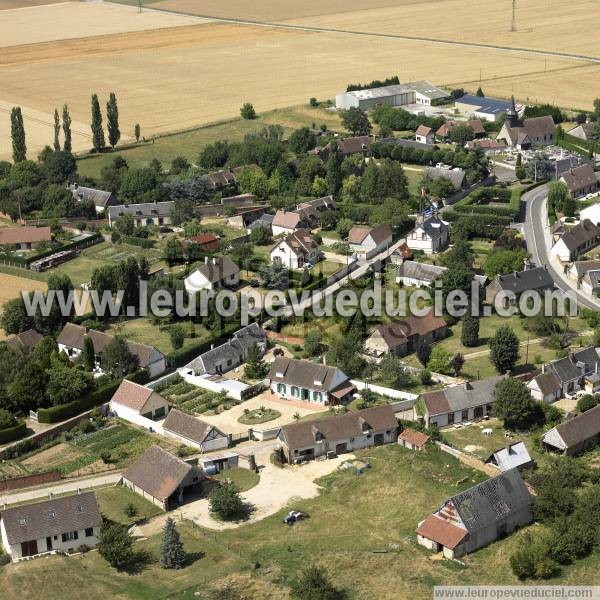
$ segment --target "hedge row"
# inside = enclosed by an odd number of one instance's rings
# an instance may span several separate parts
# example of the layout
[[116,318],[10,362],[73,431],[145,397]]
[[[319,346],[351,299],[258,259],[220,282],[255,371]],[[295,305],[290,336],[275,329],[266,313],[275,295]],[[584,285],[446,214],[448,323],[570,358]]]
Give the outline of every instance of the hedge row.
[[120,241],[127,244],[132,245],[138,246],[147,249],[155,247],[155,241],[150,239],[138,237],[130,236],[123,236]]
[[27,428],[25,421],[22,421],[13,426],[0,430],[0,443],[4,444],[10,442],[19,438],[25,435]]
[[112,397],[119,386],[121,382],[116,382],[98,389],[94,391],[86,397],[69,403],[51,407],[39,409],[37,413],[39,423],[56,423],[68,419],[102,404],[108,401]]
[[492,215],[500,217],[507,217],[513,220],[517,218],[519,214],[519,210],[515,210],[512,208],[501,206],[503,207],[499,207],[484,205],[458,205],[453,208],[454,212],[468,215],[473,214]]

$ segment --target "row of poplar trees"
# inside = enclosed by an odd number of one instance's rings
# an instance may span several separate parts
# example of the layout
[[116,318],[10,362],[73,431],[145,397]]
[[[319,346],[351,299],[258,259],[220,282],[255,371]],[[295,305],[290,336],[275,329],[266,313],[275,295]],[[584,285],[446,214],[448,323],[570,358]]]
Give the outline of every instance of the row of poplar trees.
[[[17,163],[26,160],[27,150],[23,117],[21,107],[13,107],[11,114],[11,133],[13,156],[13,161]],[[61,148],[66,152],[72,152],[72,143],[71,120],[67,103],[62,109],[62,126],[58,108],[54,112],[54,139],[53,144],[54,150],[61,150],[60,134],[62,128],[64,140]],[[111,91],[106,107],[107,131],[109,144],[113,149],[120,140],[121,134],[119,127],[119,116],[116,95]],[[91,105],[92,118],[91,122],[93,149],[98,152],[106,147],[105,136],[102,121],[102,115],[97,94],[93,94]],[[136,126],[136,137],[139,138],[138,127]]]

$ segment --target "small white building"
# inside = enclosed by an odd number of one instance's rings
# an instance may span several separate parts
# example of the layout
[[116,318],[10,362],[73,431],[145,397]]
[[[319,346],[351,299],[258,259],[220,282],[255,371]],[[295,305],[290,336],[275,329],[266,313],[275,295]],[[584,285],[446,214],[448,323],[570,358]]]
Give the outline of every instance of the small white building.
[[283,266],[289,269],[301,269],[308,265],[315,264],[319,259],[320,253],[318,244],[311,238],[309,229],[300,229],[278,241],[272,249],[270,255],[271,263]]
[[551,259],[563,262],[568,262],[576,260],[582,255],[594,249],[600,242],[600,227],[587,220],[583,220],[577,225],[566,232],[553,246],[551,250]]
[[374,228],[364,227],[353,227],[348,234],[348,244],[358,260],[367,260],[383,251],[391,245],[392,241],[392,232],[389,224],[381,224]]
[[195,448],[203,452],[209,452],[226,448],[230,445],[230,436],[220,430],[216,427],[200,419],[173,408],[169,413],[163,424],[164,434],[168,437],[173,438],[188,446]]
[[554,371],[550,370],[546,371],[544,367],[543,367],[542,373],[533,378],[527,385],[531,393],[532,397],[536,400],[547,404],[552,403],[558,400],[562,397],[562,389],[560,380]]
[[124,379],[109,402],[110,411],[114,413],[119,417],[130,422],[143,426],[146,424],[142,419],[147,419],[155,421],[165,418],[169,412],[169,406],[168,401],[151,389],[128,380]]
[[186,290],[189,294],[203,290],[217,290],[223,288],[234,287],[239,284],[239,268],[231,259],[226,256],[218,256],[211,259],[205,258],[205,262],[201,267],[197,268],[184,279],[184,283]]
[[102,519],[93,491],[60,498],[8,508],[0,512],[0,532],[4,551],[15,561],[25,558],[53,552],[75,552],[81,547],[93,548],[97,545]]
[[421,143],[431,145],[435,144],[435,133],[432,128],[425,125],[419,125],[415,133],[415,141]]
[[410,260],[406,260],[397,267],[396,278],[396,283],[408,286],[414,286],[419,287],[430,286],[446,272],[448,268]]
[[589,220],[595,225],[600,225],[600,202],[598,202],[585,208],[580,211],[579,217],[581,221],[585,220]]

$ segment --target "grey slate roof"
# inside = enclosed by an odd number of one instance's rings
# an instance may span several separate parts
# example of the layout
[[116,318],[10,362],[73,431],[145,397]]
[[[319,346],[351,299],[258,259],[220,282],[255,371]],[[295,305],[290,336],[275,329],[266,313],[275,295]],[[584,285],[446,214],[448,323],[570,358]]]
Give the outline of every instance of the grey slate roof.
[[170,431],[197,443],[202,444],[213,426],[197,418],[176,409],[172,409],[163,423],[163,427],[166,431]]
[[410,260],[407,260],[397,267],[397,276],[424,281],[431,283],[443,275],[447,268],[428,264]]
[[544,436],[544,442],[549,443],[552,433],[556,432],[564,442],[568,448],[592,438],[600,432],[600,404],[593,408],[563,423],[548,431]]
[[522,442],[516,442],[494,452],[485,462],[492,462],[498,466],[503,471],[507,471],[514,468],[523,467],[529,465],[533,462],[524,443]]
[[465,171],[459,168],[447,169],[435,167],[426,167],[425,172],[425,177],[433,181],[436,181],[441,178],[449,179],[454,186],[456,190],[461,189],[465,176]]
[[450,499],[468,531],[472,534],[532,504],[532,498],[518,470],[512,469],[487,480],[455,496]]
[[597,185],[598,180],[592,166],[589,164],[584,164],[563,173],[561,177],[563,178],[566,185],[571,192],[576,192],[581,189]]
[[496,99],[471,95],[464,95],[456,100],[456,103],[460,103],[470,105],[479,112],[497,115],[507,111],[511,107],[511,103],[507,101]]
[[99,526],[102,520],[94,492],[87,492],[79,494],[46,501],[9,508],[0,512],[0,518],[4,524],[8,541],[12,545],[28,541]]
[[300,360],[283,357],[277,357],[272,364],[270,371],[267,377],[272,381],[277,382],[284,382],[289,385],[293,385],[314,390],[318,390],[331,392],[340,387],[341,383],[348,383],[348,378],[342,371],[337,368],[324,365],[305,360]]
[[157,202],[110,206],[107,210],[107,214],[111,220],[117,219],[119,216],[130,215],[133,217],[151,217],[170,216],[175,207],[175,201],[166,201],[164,202]]
[[506,377],[506,375],[500,375],[481,380],[469,382],[459,385],[447,387],[443,391],[451,411],[463,410],[486,404],[492,404],[494,399],[494,391],[497,383]]
[[592,223],[589,219],[585,219],[564,234],[561,239],[564,243],[569,251],[575,251],[582,247],[589,242],[600,239],[600,227]]
[[76,184],[70,184],[69,189],[72,193],[74,198],[78,200],[90,200],[99,208],[105,208],[109,202],[109,201],[114,200],[114,196],[112,192],[87,187],[79,186]]
[[240,364],[246,356],[249,349],[253,344],[266,341],[266,333],[257,323],[253,323],[235,332],[227,342],[212,349],[205,352],[190,362],[186,367],[192,369],[198,375],[206,373],[212,374],[216,372],[216,366],[225,362],[229,359],[232,365]]
[[555,372],[562,384],[575,380],[582,376],[593,372],[600,371],[600,357],[594,347],[590,347],[574,352],[563,358],[552,362],[547,367]]
[[527,290],[534,290],[552,288],[554,285],[553,279],[545,267],[538,267],[504,275],[498,275],[495,279],[503,290],[510,290],[516,294],[519,294]]
[[[431,239],[436,239],[442,236],[446,232],[448,231],[448,225],[440,218],[436,215],[435,215],[423,221],[420,225]],[[417,229],[419,226],[417,224]]]

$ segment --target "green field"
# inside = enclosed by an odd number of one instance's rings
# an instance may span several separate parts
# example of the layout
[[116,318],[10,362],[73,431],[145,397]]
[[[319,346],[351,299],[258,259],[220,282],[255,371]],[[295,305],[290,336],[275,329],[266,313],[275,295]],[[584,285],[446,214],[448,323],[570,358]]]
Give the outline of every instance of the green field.
[[[0,572],[0,584],[7,597],[25,596],[31,599],[67,597],[76,588],[80,597],[129,599],[190,598],[228,580],[246,597],[259,599],[288,598],[286,583],[306,565],[314,563],[324,566],[335,584],[351,591],[354,598],[430,600],[433,585],[515,585],[520,583],[512,574],[508,562],[527,528],[465,558],[465,565],[430,559],[431,553],[416,544],[414,532],[418,522],[447,498],[483,480],[483,474],[463,466],[454,458],[434,448],[415,454],[395,444],[360,452],[359,457],[374,466],[358,478],[353,470],[339,471],[320,480],[324,491],[315,499],[295,501],[274,515],[256,523],[221,532],[207,531],[188,523],[178,525],[187,552],[201,553],[190,566],[179,571],[163,571],[157,563],[160,534],[137,543],[136,548],[150,552],[151,561],[137,574],[119,573],[108,567],[96,551],[76,557],[52,557],[4,567]],[[559,577],[543,582],[547,584],[592,584],[597,581],[600,553],[596,553],[563,569]],[[306,511],[311,517],[291,527],[281,524],[282,515],[292,509]]]
[[[122,486],[102,488],[96,491],[96,495],[101,513],[105,518],[128,525],[143,519],[148,519],[163,513],[160,508],[138,494]],[[136,514],[132,516],[126,515],[126,507],[131,504],[136,508]]]
[[99,179],[102,167],[111,163],[117,154],[126,159],[130,167],[144,167],[154,158],[159,159],[165,168],[169,167],[172,160],[179,156],[185,156],[193,165],[197,162],[200,151],[206,146],[220,140],[241,141],[246,134],[257,132],[267,125],[278,124],[284,127],[286,136],[298,127],[326,124],[329,129],[341,130],[339,116],[334,112],[307,106],[297,106],[263,113],[256,120],[244,120],[240,118],[199,128],[192,131],[178,133],[157,138],[151,142],[123,150],[82,158],[78,162],[78,172],[82,175]]

